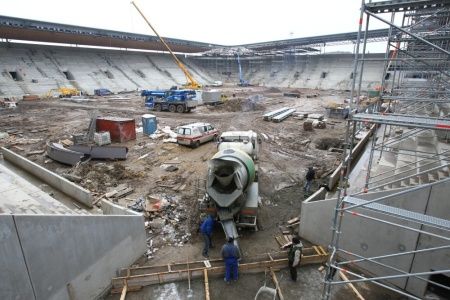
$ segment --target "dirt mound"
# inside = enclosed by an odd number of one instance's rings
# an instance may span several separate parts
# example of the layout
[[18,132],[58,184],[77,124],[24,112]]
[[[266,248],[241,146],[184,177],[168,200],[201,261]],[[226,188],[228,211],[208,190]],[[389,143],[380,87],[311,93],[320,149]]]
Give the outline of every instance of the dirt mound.
[[318,149],[323,150],[327,150],[331,148],[341,148],[342,146],[342,140],[337,138],[329,137],[322,137],[324,138],[320,138],[315,141],[316,147]]
[[218,110],[230,112],[239,112],[256,111],[265,110],[265,106],[263,104],[259,103],[260,99],[257,99],[253,96],[245,99],[240,98],[232,99],[231,99],[223,103],[224,104],[211,108],[214,110]]
[[283,92],[279,89],[275,87],[271,87],[267,89],[266,92],[269,93],[279,93]]

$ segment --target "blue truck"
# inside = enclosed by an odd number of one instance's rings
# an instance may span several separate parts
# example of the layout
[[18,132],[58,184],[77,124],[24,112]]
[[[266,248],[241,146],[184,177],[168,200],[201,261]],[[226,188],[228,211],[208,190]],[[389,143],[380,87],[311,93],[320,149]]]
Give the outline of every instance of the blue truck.
[[198,101],[194,99],[196,95],[195,90],[190,90],[186,89],[180,90],[174,90],[142,90],[141,95],[145,100],[145,106],[150,109],[157,111],[166,111],[182,113],[185,112],[189,112],[197,106]]

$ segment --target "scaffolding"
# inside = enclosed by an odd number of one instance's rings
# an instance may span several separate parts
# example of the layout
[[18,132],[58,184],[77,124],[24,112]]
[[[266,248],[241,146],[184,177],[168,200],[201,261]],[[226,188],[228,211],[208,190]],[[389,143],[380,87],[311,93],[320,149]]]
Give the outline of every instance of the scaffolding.
[[[333,217],[332,236],[329,248],[330,255],[324,280],[322,299],[331,299],[333,286],[350,283],[369,282],[412,299],[421,299],[423,295],[413,294],[406,289],[407,282],[402,286],[395,280],[413,278],[450,292],[450,286],[434,281],[432,275],[450,275],[450,263],[443,261],[439,269],[416,272],[411,267],[403,268],[396,265],[396,259],[411,255],[418,255],[425,260],[444,251],[448,258],[450,247],[450,230],[449,211],[444,212],[445,218],[417,212],[394,202],[399,199],[441,185],[450,186],[450,147],[428,147],[423,145],[449,142],[450,130],[450,0],[399,0],[374,2],[362,0],[359,27],[355,49],[352,86],[350,94],[351,113],[347,122],[343,165],[338,188],[336,205]],[[366,222],[376,223],[397,230],[416,233],[418,242],[422,235],[439,241],[436,246],[420,247],[418,243],[411,249],[399,249],[395,252],[379,253],[374,256],[366,256],[364,251],[350,251],[342,241],[346,233],[343,224],[346,218],[360,218]],[[362,106],[362,87],[365,62],[373,60],[368,58],[366,46],[371,19],[388,25],[388,38],[384,59],[375,59],[384,64],[384,71],[380,79],[380,93],[378,101],[369,109]],[[371,140],[364,187],[350,195],[348,188],[349,176],[352,164],[352,150],[357,132],[375,123],[378,129]],[[396,158],[396,164],[383,168],[381,163],[389,156]],[[368,192],[389,192],[366,198]],[[345,273],[344,280],[336,279],[338,271]]]

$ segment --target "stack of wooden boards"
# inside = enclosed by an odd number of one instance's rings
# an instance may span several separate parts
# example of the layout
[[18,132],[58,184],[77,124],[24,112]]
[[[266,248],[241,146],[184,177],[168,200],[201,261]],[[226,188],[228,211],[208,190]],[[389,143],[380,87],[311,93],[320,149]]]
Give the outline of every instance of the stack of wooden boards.
[[[292,238],[295,236],[291,234],[291,230],[282,230],[282,235],[280,236],[276,236],[275,238],[281,249],[285,249],[292,245]],[[286,228],[294,228],[299,225],[300,221],[298,217],[296,217],[286,222],[287,223]]]

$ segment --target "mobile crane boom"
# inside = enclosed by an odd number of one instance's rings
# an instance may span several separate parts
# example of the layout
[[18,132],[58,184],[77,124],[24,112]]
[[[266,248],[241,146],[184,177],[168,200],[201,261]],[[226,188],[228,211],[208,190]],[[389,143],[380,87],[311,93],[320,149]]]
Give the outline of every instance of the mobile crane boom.
[[192,75],[184,65],[176,56],[172,51],[168,45],[155,29],[150,23],[143,13],[134,1],[131,2],[131,3],[142,17],[148,25],[153,31],[171,54],[178,66],[183,72],[186,77],[187,81],[188,81],[185,87],[189,89],[200,89],[201,85],[194,79]]

